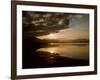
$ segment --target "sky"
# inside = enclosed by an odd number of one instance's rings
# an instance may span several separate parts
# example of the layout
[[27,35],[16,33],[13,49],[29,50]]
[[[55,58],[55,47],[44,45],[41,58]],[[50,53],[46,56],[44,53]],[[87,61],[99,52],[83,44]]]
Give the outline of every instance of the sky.
[[77,14],[65,13],[61,13],[45,12],[39,12],[27,11],[23,11],[23,22],[24,32],[25,34],[34,36],[39,39],[52,39],[67,40],[82,39],[89,39],[89,15],[87,14]]
[[59,32],[57,33],[52,33],[47,35],[41,36],[40,36],[37,38],[44,39],[53,39],[66,40],[82,39],[89,39],[89,16],[87,15],[73,15],[71,21],[70,19],[69,28],[63,29],[64,30],[59,30]]

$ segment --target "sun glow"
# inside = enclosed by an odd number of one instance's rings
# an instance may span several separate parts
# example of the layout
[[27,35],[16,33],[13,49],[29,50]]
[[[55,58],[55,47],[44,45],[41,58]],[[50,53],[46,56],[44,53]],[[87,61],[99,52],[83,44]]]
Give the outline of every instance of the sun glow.
[[53,33],[50,33],[50,34],[44,36],[40,36],[36,38],[43,39],[57,39],[57,35]]
[[50,35],[49,33],[50,37],[54,37],[54,34],[51,33]]
[[48,38],[51,39],[56,39],[56,38],[55,34],[52,33],[48,35]]

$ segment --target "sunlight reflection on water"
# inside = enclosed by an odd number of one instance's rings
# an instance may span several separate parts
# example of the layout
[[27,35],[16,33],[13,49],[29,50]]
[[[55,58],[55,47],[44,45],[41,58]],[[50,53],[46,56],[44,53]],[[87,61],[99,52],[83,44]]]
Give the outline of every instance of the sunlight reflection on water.
[[87,60],[89,57],[89,45],[85,43],[69,43],[71,44],[67,43],[51,43],[52,46],[49,46],[37,49],[37,53],[38,51],[45,52],[49,52],[51,54],[60,54],[58,55],[71,58],[78,59],[82,59]]

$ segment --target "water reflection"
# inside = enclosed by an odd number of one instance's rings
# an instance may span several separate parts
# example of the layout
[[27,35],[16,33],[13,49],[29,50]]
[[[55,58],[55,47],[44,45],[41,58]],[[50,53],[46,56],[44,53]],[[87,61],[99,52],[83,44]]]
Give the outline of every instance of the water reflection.
[[89,45],[86,43],[51,43],[49,44],[53,46],[45,47],[43,47],[36,50],[36,52],[41,52],[39,51],[43,52],[47,52],[54,55],[55,54],[59,54],[61,56],[67,57],[71,58],[76,59],[88,60],[89,56]]
[[89,45],[86,43],[50,43],[50,44],[37,46],[36,44],[35,47],[31,47],[31,48],[27,46],[24,50],[25,50],[23,56],[23,69],[28,68],[40,68],[55,67],[62,67],[67,66],[65,67],[72,66],[84,66],[89,65]]

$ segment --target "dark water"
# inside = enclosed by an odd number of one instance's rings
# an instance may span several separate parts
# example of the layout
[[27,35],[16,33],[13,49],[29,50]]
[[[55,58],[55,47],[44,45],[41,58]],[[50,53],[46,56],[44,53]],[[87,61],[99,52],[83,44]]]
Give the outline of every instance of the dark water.
[[89,65],[89,47],[88,43],[50,43],[47,45],[43,45],[38,47],[34,46],[27,51],[28,50],[24,50],[25,52],[23,54],[23,68],[39,68],[54,67],[60,67],[67,66],[65,67],[70,66],[84,66]]

